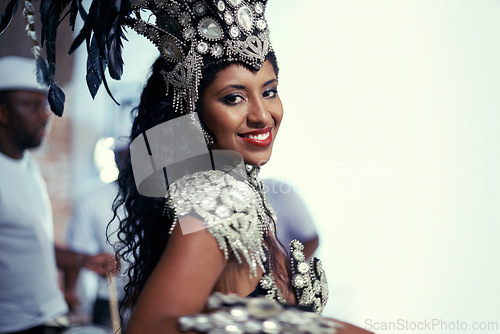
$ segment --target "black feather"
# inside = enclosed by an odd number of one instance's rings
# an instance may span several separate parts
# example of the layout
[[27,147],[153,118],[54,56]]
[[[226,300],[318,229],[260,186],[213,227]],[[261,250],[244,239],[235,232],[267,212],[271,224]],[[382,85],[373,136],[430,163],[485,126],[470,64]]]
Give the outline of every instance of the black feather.
[[88,45],[87,70],[86,79],[88,88],[91,94],[92,98],[94,98],[103,80],[103,68],[100,57],[98,43],[95,34],[94,35],[89,46]]
[[58,85],[54,83],[52,83],[49,90],[48,97],[49,104],[51,109],[57,116],[61,117],[63,113],[64,109],[65,95],[64,93]]
[[58,27],[70,13],[70,9],[68,9],[65,14],[63,14],[61,18],[59,20]]
[[[124,27],[128,24],[127,20],[131,10],[130,5],[130,0],[92,0],[87,13],[83,7],[82,0],[41,0],[40,11],[42,18],[42,45],[46,46],[48,66],[49,82],[53,84],[53,77],[55,69],[55,41],[58,25],[62,20],[60,15],[69,16],[70,27],[74,28],[77,15],[83,19],[84,25],[74,40],[69,50],[71,55],[85,40],[88,54],[87,61],[87,70],[86,79],[88,88],[92,97],[95,97],[101,85],[104,84],[106,90],[112,99],[118,104],[112,95],[107,82],[105,72],[108,67],[110,77],[117,80],[123,75],[123,59],[122,54],[123,40],[126,40]],[[64,14],[64,8],[71,3],[70,7]]]
[[73,31],[74,31],[76,19],[78,14],[79,8],[80,4],[81,6],[81,1],[79,0],[72,0],[70,10],[69,8],[70,16],[69,22],[72,30]]
[[87,21],[88,14],[85,10],[85,9],[82,4],[82,0],[76,0],[78,5],[78,11],[80,15],[80,16],[84,22]]
[[0,18],[0,34],[2,34],[9,25],[11,21],[17,10],[18,5],[18,1],[16,0],[11,0],[7,5],[6,9],[5,9]]
[[[106,91],[110,97],[118,106],[120,105],[117,101],[112,94],[107,82],[105,75],[103,77],[103,83],[106,90]],[[104,69],[102,66],[101,68],[102,73],[104,73]],[[100,64],[102,65],[102,63]]]
[[101,56],[106,60],[106,65],[108,61],[107,56],[107,41],[111,27],[110,22],[114,21],[116,14],[113,10],[112,2],[115,0],[103,0],[94,2],[99,2],[100,6],[96,7],[96,11],[92,13],[93,15],[94,22],[96,22],[94,31],[100,52]]
[[58,24],[65,7],[69,4],[71,0],[42,0],[40,6],[40,10],[42,26],[41,37],[41,45],[46,47],[47,60],[49,65],[49,75],[51,82],[55,72],[56,53],[55,50]]
[[87,46],[89,43],[92,31],[91,26],[86,22],[75,39],[74,40],[67,54],[71,54],[82,44],[84,40],[87,40]]
[[124,34],[123,26],[124,24],[123,19],[124,13],[127,13],[130,9],[130,5],[128,1],[123,1],[119,0],[115,2],[116,17],[115,17],[109,32],[107,49],[108,51],[108,62],[109,60],[108,69],[111,77],[116,80],[120,79],[123,73],[122,42],[122,38],[127,40]]
[[46,60],[43,57],[39,56],[36,59],[36,72],[37,82],[41,85],[49,86],[50,82],[48,64]]

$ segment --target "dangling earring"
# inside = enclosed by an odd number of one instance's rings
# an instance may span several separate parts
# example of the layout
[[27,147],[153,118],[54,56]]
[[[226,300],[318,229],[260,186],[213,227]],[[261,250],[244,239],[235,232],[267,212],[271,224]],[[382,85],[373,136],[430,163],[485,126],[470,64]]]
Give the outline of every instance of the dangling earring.
[[204,123],[200,120],[199,124],[203,134],[204,138],[206,142],[207,146],[211,146],[211,145],[215,144],[215,139],[214,135],[210,132]]
[[211,146],[211,145],[215,144],[215,140],[214,136],[207,131],[203,125],[202,126],[202,130],[205,140],[207,144],[207,146]]
[[215,144],[215,138],[208,130],[201,120],[198,118],[197,113],[190,113],[191,120],[194,125],[201,131],[204,137],[207,146],[211,146],[211,145]]

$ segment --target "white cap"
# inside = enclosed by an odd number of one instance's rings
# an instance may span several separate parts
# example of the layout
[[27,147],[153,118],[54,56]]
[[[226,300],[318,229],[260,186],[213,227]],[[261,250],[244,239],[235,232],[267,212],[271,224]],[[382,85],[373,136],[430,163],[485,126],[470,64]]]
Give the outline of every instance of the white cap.
[[47,92],[47,88],[40,85],[36,79],[36,67],[35,60],[33,59],[15,56],[0,57],[0,91],[11,90],[30,90],[43,92]]

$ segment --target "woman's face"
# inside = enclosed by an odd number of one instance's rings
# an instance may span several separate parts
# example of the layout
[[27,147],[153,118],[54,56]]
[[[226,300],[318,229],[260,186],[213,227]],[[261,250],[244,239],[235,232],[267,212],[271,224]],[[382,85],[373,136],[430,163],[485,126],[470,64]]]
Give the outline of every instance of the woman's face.
[[209,130],[215,135],[216,143],[210,148],[215,149],[233,150],[241,154],[246,163],[257,166],[263,165],[270,159],[272,148],[283,114],[282,104],[277,91],[278,82],[272,65],[270,61],[266,61],[258,72],[253,72],[240,64],[233,64],[217,73],[215,79],[206,89],[202,97],[202,109],[200,117]]

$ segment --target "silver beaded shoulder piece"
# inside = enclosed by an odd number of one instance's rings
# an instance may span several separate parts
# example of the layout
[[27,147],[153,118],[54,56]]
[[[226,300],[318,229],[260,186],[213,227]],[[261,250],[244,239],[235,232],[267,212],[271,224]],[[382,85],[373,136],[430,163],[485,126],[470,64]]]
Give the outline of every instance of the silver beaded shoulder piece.
[[232,176],[222,171],[216,170],[208,170],[186,175],[170,185],[168,192],[168,203],[174,210],[183,233],[189,233],[194,230],[190,227],[183,223],[183,217],[190,216],[198,218],[202,221],[203,227],[215,237],[227,260],[232,253],[239,263],[247,262],[250,269],[250,277],[256,276],[259,268],[265,271],[264,263],[266,259],[264,235],[267,229],[259,212],[261,206],[259,193],[247,183],[237,180]]

